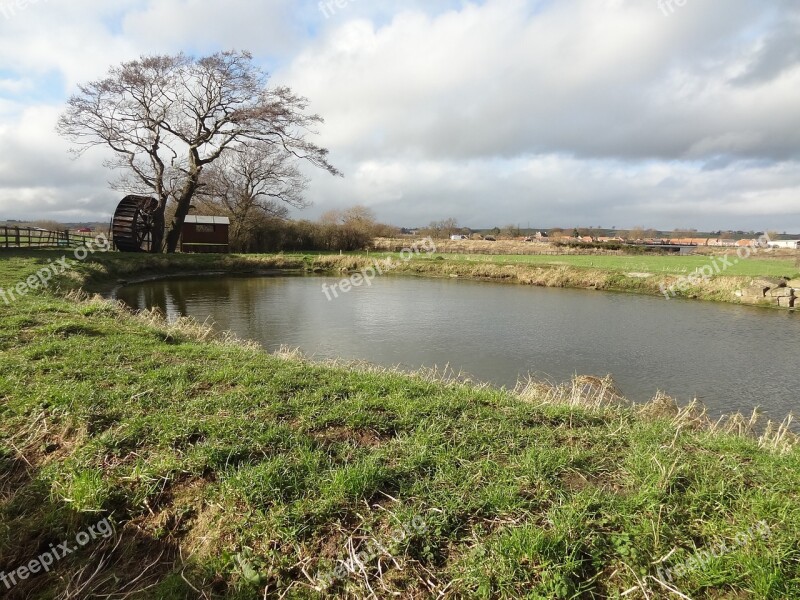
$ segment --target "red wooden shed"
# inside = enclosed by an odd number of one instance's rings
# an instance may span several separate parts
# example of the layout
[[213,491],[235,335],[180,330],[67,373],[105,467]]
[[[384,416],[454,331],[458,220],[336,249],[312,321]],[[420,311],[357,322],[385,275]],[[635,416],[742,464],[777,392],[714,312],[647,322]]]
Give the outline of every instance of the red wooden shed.
[[190,253],[229,253],[229,235],[230,221],[228,217],[190,215],[185,218],[182,230],[181,243],[181,252]]

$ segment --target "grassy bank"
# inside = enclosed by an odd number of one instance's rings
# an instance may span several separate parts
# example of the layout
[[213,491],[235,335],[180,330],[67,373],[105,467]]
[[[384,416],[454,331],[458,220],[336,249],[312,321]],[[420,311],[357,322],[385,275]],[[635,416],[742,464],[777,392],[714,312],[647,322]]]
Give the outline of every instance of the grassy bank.
[[[518,256],[512,255],[502,256],[480,255],[455,255],[455,260],[462,262],[485,262],[508,265],[565,266],[600,269],[609,271],[647,273],[653,276],[669,275],[678,276],[688,275],[710,263],[713,257],[698,254],[685,256],[669,255],[635,255],[627,256],[605,255],[562,255],[558,256],[542,255]],[[755,256],[745,260],[738,260],[735,250],[728,253],[732,264],[725,269],[724,276],[735,277],[773,276],[775,277],[790,276],[799,270],[794,257],[759,258]],[[448,254],[442,257],[449,258]]]
[[[800,277],[800,271],[795,258],[770,254],[739,261],[710,278],[693,285],[683,284],[685,278],[713,262],[713,256],[591,256],[579,255],[549,256],[493,256],[419,253],[404,261],[398,253],[361,253],[336,255],[303,253],[271,255],[177,255],[170,257],[155,255],[96,254],[77,271],[68,271],[60,280],[63,286],[88,286],[93,290],[104,291],[119,281],[167,276],[171,274],[255,273],[279,270],[297,270],[347,273],[367,269],[378,261],[392,260],[388,273],[433,277],[467,278],[548,287],[563,287],[637,293],[662,296],[664,291],[677,284],[673,297],[739,303],[743,302],[734,292],[749,287],[759,277]],[[59,252],[40,252],[36,256],[41,264],[57,260]]]
[[665,290],[673,297],[737,303],[742,301],[734,292],[751,286],[755,278],[768,276],[793,278],[798,276],[798,269],[793,258],[751,259],[739,262],[707,279],[693,284],[685,283],[687,277],[707,265],[713,265],[713,258],[705,256],[493,256],[420,254],[409,260],[401,260],[397,254],[374,253],[370,255],[316,256],[311,259],[314,266],[332,270],[350,271],[366,269],[376,261],[393,260],[392,273],[437,277],[452,277],[487,280],[548,287],[564,287],[638,293],[663,296]]
[[[628,405],[600,382],[580,379],[571,390],[532,385],[513,393],[370,369],[308,363],[297,356],[272,356],[184,321],[169,326],[153,315],[134,315],[107,301],[63,294],[71,287],[99,286],[152,274],[336,266],[361,258],[260,257],[106,257],[76,265],[47,290],[36,290],[0,307],[0,573],[9,573],[107,518],[115,527],[114,537],[96,539],[9,590],[0,581],[0,596],[12,598],[216,598],[413,597],[543,598],[800,598],[800,450],[791,436],[774,431],[760,438],[748,434],[746,420],[714,427],[693,410],[680,411],[665,398],[642,408]],[[49,263],[53,254],[0,255],[0,288],[7,289]],[[407,263],[413,269],[464,268],[445,260]]]

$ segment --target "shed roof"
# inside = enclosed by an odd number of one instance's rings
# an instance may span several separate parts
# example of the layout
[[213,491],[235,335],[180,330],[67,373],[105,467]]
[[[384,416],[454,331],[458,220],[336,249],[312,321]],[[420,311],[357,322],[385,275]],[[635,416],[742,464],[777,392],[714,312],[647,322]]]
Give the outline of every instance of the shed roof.
[[229,225],[231,220],[227,217],[215,216],[207,216],[191,215],[185,217],[184,223],[189,224],[212,224]]

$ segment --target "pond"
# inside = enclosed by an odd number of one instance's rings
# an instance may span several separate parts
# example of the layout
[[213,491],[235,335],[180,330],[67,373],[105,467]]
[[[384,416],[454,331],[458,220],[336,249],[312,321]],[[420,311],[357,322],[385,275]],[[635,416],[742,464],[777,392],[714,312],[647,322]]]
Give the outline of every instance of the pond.
[[684,403],[697,396],[715,415],[762,406],[770,416],[780,418],[797,409],[800,384],[800,314],[723,304],[581,290],[552,289],[459,280],[386,276],[334,298],[321,287],[338,283],[340,278],[307,276],[170,279],[120,287],[115,296],[135,309],[159,307],[171,318],[186,314],[202,321],[210,317],[217,327],[256,341],[271,351],[285,344],[317,359],[342,358],[410,369],[446,365],[480,380],[511,387],[526,374],[555,381],[567,381],[575,374],[603,376],[610,373],[627,398],[644,402],[661,389]]

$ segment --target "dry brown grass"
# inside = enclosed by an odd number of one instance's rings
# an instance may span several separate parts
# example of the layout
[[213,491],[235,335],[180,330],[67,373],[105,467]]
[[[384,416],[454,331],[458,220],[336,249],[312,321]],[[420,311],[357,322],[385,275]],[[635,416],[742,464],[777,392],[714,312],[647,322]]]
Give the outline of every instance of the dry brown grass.
[[[400,273],[410,273],[436,277],[459,277],[511,281],[531,285],[554,287],[602,287],[611,273],[605,270],[573,267],[566,265],[508,265],[480,262],[428,261],[405,261],[395,258],[388,271]],[[338,255],[326,255],[313,258],[313,268],[340,272],[357,271],[369,268],[379,261],[383,265],[382,258],[373,258],[366,256]]]
[[[534,241],[528,242],[500,239],[496,241],[435,239],[434,242],[437,252],[451,254],[523,255],[560,254],[593,254],[622,255],[623,251],[615,250],[573,248],[565,246],[557,248],[550,243]],[[376,238],[373,242],[373,249],[380,251],[398,252],[404,248],[411,247],[417,240],[413,238]]]
[[[392,267],[383,272],[414,274],[430,277],[445,277],[497,281],[544,287],[569,288],[632,292],[660,296],[674,284],[679,291],[685,279],[679,275],[665,275],[646,277],[600,268],[580,267],[563,264],[501,264],[485,262],[427,260],[423,261],[405,261],[395,258]],[[728,276],[699,281],[698,285],[682,288],[681,297],[735,303],[741,303],[741,299],[736,296],[737,291],[752,285],[753,278],[745,276]],[[314,269],[344,273],[359,271],[373,266],[378,259],[366,256],[335,255],[315,257],[313,264]]]
[[478,380],[464,371],[455,371],[449,365],[426,367],[411,370],[398,367],[387,367],[364,361],[337,359],[328,359],[320,361],[315,361],[309,358],[299,349],[283,345],[271,355],[287,360],[304,363],[322,365],[333,368],[339,368],[364,373],[383,375],[401,375],[445,386],[460,386],[467,385],[477,390],[492,388],[490,384]]
[[588,376],[576,376],[570,382],[556,384],[530,378],[518,383],[514,391],[521,399],[537,404],[553,404],[591,408],[605,408],[611,406],[626,406],[631,404],[622,395],[610,375],[603,378]]

